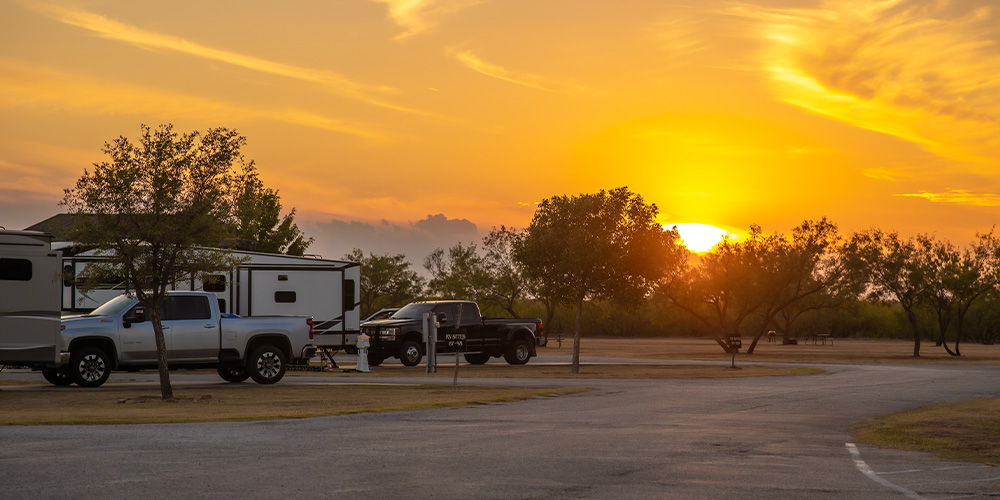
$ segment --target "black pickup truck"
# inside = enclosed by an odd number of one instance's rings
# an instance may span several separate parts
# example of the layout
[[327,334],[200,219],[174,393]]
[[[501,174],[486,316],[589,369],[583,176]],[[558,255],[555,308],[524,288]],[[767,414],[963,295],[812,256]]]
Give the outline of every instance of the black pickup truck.
[[[388,319],[366,322],[361,327],[362,334],[370,336],[369,365],[377,366],[390,357],[397,357],[406,366],[416,366],[425,354],[426,343],[423,339],[422,320],[425,313],[433,312],[439,323],[436,349],[438,353],[463,352],[467,362],[474,364],[484,364],[492,357],[503,357],[509,363],[515,365],[526,364],[531,357],[536,356],[536,346],[544,346],[546,342],[541,319],[496,319],[482,318],[477,303],[469,301],[428,301],[410,303],[396,312]],[[465,337],[464,346],[458,347],[448,338],[455,338],[456,333]],[[457,316],[461,304],[461,318]]]

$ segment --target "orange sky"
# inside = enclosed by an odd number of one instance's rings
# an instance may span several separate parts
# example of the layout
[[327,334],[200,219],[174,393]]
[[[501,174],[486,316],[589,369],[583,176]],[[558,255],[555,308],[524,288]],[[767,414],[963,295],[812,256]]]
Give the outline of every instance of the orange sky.
[[61,192],[101,157],[101,144],[120,135],[137,136],[140,124],[173,123],[181,132],[224,125],[248,137],[246,156],[255,160],[267,185],[278,189],[285,205],[298,208],[300,226],[318,240],[312,250],[335,259],[354,246],[377,252],[405,252],[417,266],[433,247],[471,241],[494,225],[525,226],[541,198],[626,185],[660,207],[662,223],[703,223],[740,231],[757,222],[767,231],[786,231],[805,218],[830,217],[844,232],[875,226],[905,233],[932,232],[962,245],[1000,220],[1000,9],[993,0],[670,1],[508,0],[175,1],[171,2],[0,0],[0,225],[17,230],[56,213]]

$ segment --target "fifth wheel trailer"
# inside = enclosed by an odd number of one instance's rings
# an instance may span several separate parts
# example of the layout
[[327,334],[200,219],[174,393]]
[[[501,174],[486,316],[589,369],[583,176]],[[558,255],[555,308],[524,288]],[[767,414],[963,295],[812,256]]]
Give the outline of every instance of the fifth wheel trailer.
[[[313,316],[315,323],[315,334],[314,344],[327,350],[354,350],[360,328],[360,264],[352,262],[245,251],[232,251],[233,256],[244,259],[236,268],[174,283],[175,290],[199,290],[216,293],[221,312],[243,316],[296,315]],[[106,258],[91,251],[63,257],[62,309],[65,314],[81,314],[91,310],[125,291],[123,282],[105,283],[85,292],[77,285],[75,278],[89,263]]]
[[51,250],[51,235],[42,232],[0,230],[0,365],[22,365],[59,362],[60,311],[59,294],[60,252]]

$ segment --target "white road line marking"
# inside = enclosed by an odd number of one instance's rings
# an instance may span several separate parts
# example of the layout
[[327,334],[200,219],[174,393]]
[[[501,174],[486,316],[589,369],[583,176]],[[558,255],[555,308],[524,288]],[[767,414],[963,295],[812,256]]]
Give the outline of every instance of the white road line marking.
[[859,451],[854,443],[846,443],[845,445],[852,457],[857,469],[873,481],[893,490],[897,491],[914,500],[929,500],[924,497],[906,488],[897,485],[880,476],[873,471],[862,458]]

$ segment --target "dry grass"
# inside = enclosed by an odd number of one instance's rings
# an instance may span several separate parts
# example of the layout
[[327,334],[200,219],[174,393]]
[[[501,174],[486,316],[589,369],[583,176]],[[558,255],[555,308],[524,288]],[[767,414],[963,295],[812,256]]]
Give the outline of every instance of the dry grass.
[[177,402],[166,402],[159,398],[159,390],[155,388],[142,389],[121,385],[85,391],[74,387],[39,391],[18,389],[1,391],[4,409],[0,417],[0,425],[82,425],[229,421],[237,421],[300,418],[367,412],[399,411],[498,403],[584,392],[590,389],[532,389],[501,387],[459,387],[457,391],[449,386],[305,385],[210,384],[202,388],[174,389]]
[[[744,337],[743,343],[744,348],[737,357],[737,365],[741,362],[849,364],[938,364],[961,365],[1000,365],[1000,345],[987,345],[967,343],[961,346],[963,355],[959,357],[950,356],[942,347],[937,347],[931,342],[921,342],[921,357],[913,358],[913,341],[895,340],[833,339],[833,345],[805,345],[801,338],[798,345],[782,345],[778,343],[767,343],[766,338],[761,339],[752,355],[744,354],[752,339]],[[636,338],[632,339],[584,338],[581,342],[581,356],[727,361],[731,358],[710,338]],[[557,348],[555,339],[550,337],[548,347],[539,348],[539,354],[571,356],[573,339],[564,337],[561,348]]]
[[1000,465],[1000,399],[978,399],[957,403],[936,405],[884,417],[855,425],[853,429],[856,441],[874,446],[927,452],[945,460]]

